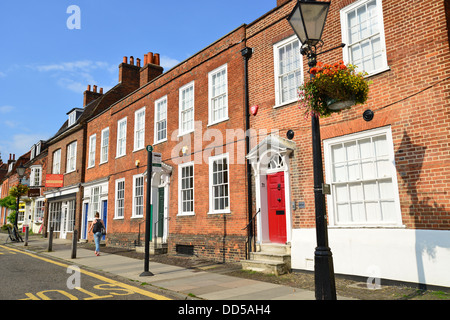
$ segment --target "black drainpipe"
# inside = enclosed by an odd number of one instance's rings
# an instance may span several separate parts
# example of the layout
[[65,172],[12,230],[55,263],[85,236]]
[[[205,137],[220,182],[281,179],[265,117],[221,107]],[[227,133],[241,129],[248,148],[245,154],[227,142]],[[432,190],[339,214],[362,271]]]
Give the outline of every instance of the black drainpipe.
[[[241,52],[244,59],[244,81],[245,101],[244,116],[245,120],[246,144],[246,154],[249,154],[250,150],[250,131],[249,133],[250,125],[249,99],[248,78],[248,62],[251,57],[253,49],[251,48],[245,47]],[[249,225],[247,225],[248,241],[247,255],[246,259],[250,259],[251,245],[254,234],[252,218],[252,178],[251,165],[249,160],[247,158],[247,191],[248,221]]]

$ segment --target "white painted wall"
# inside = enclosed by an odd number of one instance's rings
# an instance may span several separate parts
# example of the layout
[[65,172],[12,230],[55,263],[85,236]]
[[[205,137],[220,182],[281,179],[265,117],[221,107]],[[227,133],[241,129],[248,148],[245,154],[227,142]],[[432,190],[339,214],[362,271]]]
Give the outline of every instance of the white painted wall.
[[[419,230],[403,229],[360,229],[328,228],[329,243],[333,256],[335,273],[368,277],[372,277],[433,285],[450,287],[450,231]],[[314,252],[316,245],[316,229],[294,229],[292,241],[292,268],[302,270],[313,270]]]

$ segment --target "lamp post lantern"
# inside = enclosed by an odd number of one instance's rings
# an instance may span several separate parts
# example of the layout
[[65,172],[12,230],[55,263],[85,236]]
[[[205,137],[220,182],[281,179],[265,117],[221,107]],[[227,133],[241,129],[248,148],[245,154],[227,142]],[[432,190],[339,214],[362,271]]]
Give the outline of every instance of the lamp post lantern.
[[[311,115],[314,185],[315,207],[316,229],[317,246],[314,253],[315,293],[316,300],[336,300],[336,293],[333,262],[331,250],[328,245],[328,237],[326,212],[322,160],[322,153],[320,131],[319,115],[315,114]],[[317,47],[322,46],[323,42],[321,39],[326,20],[331,2],[320,2],[313,0],[299,0],[288,18],[289,23],[298,37],[301,43],[301,51],[302,55],[306,55],[308,59],[308,66],[311,68],[316,67]]]

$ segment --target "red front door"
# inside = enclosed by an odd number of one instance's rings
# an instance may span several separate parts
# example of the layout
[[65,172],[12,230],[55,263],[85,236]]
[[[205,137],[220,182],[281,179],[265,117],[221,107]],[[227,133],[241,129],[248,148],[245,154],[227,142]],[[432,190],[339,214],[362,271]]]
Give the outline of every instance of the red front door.
[[280,172],[267,176],[268,192],[268,207],[269,229],[269,237],[271,242],[278,243],[286,243],[287,239],[286,234],[286,216],[285,197],[284,176],[284,172]]

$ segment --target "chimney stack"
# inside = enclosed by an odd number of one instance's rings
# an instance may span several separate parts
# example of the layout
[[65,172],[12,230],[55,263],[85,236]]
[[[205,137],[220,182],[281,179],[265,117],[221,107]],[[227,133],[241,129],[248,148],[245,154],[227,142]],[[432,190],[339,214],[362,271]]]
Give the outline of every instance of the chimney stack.
[[100,88],[100,92],[98,94],[97,90],[97,86],[95,85],[93,85],[93,91],[91,91],[91,85],[89,85],[88,84],[87,89],[84,93],[83,103],[83,107],[84,107],[101,96],[103,93],[103,88]]
[[153,54],[152,52],[148,52],[148,53],[144,55],[144,65],[140,70],[140,87],[150,82],[159,76],[163,73],[163,69],[160,65],[160,55],[157,53]]
[[122,83],[122,85],[128,86],[132,88],[134,90],[138,88],[139,87],[140,75],[139,77],[140,66],[135,66],[134,63],[134,57],[130,55],[129,62],[128,64],[128,57],[124,56],[126,57],[123,57],[123,61],[119,66],[119,83]]
[[15,153],[14,155],[10,154],[9,155],[9,160],[7,162],[8,167],[11,163],[15,161]]

